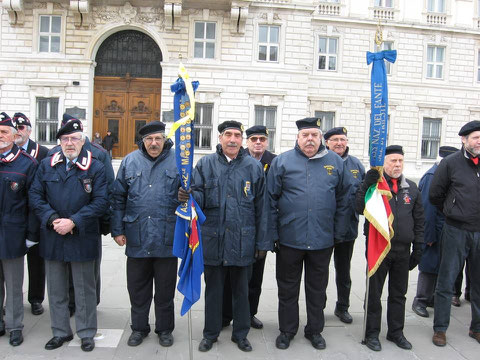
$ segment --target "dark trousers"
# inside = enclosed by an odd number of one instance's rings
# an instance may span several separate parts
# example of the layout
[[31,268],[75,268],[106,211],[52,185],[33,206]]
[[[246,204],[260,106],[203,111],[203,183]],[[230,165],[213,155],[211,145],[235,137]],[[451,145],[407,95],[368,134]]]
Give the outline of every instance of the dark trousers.
[[350,305],[349,300],[351,288],[351,279],[350,274],[351,262],[354,245],[354,241],[337,243],[334,247],[334,262],[336,278],[335,276],[337,291],[337,296],[336,309],[340,311],[347,311]]
[[425,308],[433,303],[434,292],[437,279],[437,274],[422,272],[420,271],[418,275],[417,288],[416,295],[413,302],[413,306],[419,306]]
[[404,323],[405,319],[405,308],[406,294],[408,287],[409,263],[409,248],[401,249],[391,250],[378,268],[374,275],[369,279],[369,293],[366,332],[366,338],[378,337],[381,327],[381,316],[382,312],[381,297],[384,285],[387,275],[389,276],[388,285],[387,312],[387,321],[388,329],[387,334],[395,338],[403,334]]
[[232,266],[224,267],[223,265],[215,266],[211,266],[205,265],[204,269],[205,291],[205,324],[203,332],[203,337],[212,340],[217,338],[222,328],[222,308],[225,280],[229,276],[231,286],[233,313],[233,326],[232,337],[239,340],[247,337],[250,327],[250,312],[248,298],[249,266],[240,267],[238,266]]
[[299,310],[298,301],[303,267],[305,267],[305,288],[307,319],[307,323],[304,330],[305,334],[318,334],[322,332],[324,327],[324,310],[326,302],[326,290],[328,282],[329,266],[332,253],[333,247],[320,250],[304,250],[296,249],[282,245],[277,253],[276,264],[276,274],[278,290],[279,306],[278,310],[279,322],[279,331],[294,335],[297,333],[299,325]]
[[44,299],[45,293],[45,263],[43,258],[39,254],[39,245],[36,245],[29,248],[27,254],[27,263],[29,280],[28,283],[28,301],[30,304],[35,303],[42,303]]
[[465,290],[465,297],[469,299],[470,286],[469,265],[468,259],[467,259],[464,265],[458,274],[458,275],[455,281],[454,288],[454,294],[455,296],[460,297],[462,293],[463,273],[464,267],[465,269],[465,277],[466,281]]
[[[149,315],[152,299],[154,300],[155,318],[155,333],[172,332],[174,328],[174,300],[177,271],[177,258],[137,258],[127,257],[127,287],[129,294],[131,305],[131,312],[132,330],[146,333],[150,333]],[[156,291],[153,296],[153,289]]]
[[440,331],[445,332],[449,326],[451,307],[451,299],[453,295],[453,289],[456,278],[466,259],[468,259],[470,274],[475,274],[475,276],[470,276],[470,293],[472,320],[469,329],[475,332],[480,332],[480,277],[476,275],[480,273],[480,232],[473,232],[462,230],[447,224],[443,227],[441,242],[441,259],[435,294],[434,321],[434,331]]
[[[252,317],[257,314],[258,310],[259,300],[261,294],[264,270],[265,266],[266,258],[264,258],[254,262],[250,268],[250,272],[248,288],[249,288],[248,295],[250,310],[250,316]],[[232,294],[231,289],[230,278],[226,277],[225,281],[223,299],[223,322],[226,323],[230,322],[232,319]]]

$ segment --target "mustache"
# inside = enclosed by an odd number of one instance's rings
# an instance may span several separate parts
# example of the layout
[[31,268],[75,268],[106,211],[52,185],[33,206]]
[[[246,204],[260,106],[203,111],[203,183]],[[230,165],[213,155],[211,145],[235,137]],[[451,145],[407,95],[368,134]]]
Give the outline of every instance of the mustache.
[[309,146],[315,146],[316,145],[314,141],[309,141],[306,143],[306,147],[307,146],[311,145]]
[[231,142],[232,143],[228,143],[227,146],[232,147],[238,147],[237,143]]

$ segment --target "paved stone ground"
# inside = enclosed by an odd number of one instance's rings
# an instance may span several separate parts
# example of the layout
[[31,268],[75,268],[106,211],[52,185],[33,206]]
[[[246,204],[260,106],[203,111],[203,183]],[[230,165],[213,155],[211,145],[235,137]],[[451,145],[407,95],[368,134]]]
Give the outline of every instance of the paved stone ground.
[[[468,337],[468,327],[470,319],[470,305],[463,300],[461,308],[453,308],[450,328],[447,334],[449,344],[441,349],[431,344],[432,328],[432,318],[420,318],[411,311],[411,304],[416,290],[417,270],[411,272],[407,302],[405,335],[413,343],[413,351],[406,351],[398,348],[392,343],[385,340],[386,322],[384,313],[380,340],[384,349],[378,354],[361,345],[363,314],[362,308],[365,285],[364,237],[357,239],[354,255],[352,272],[353,282],[350,311],[355,319],[352,325],[342,324],[333,314],[336,297],[333,271],[331,266],[326,313],[326,326],[323,333],[328,347],[323,351],[315,350],[303,336],[303,328],[306,320],[303,288],[300,300],[300,329],[288,350],[277,350],[273,342],[278,334],[277,313],[277,291],[275,277],[275,256],[269,252],[258,316],[264,323],[264,330],[251,330],[248,337],[252,344],[253,352],[243,354],[230,339],[231,327],[225,328],[209,353],[199,353],[197,348],[202,336],[204,300],[195,304],[192,312],[193,334],[193,359],[290,359],[397,359],[479,359],[480,344]],[[133,348],[125,345],[130,334],[129,317],[129,301],[126,284],[124,248],[118,247],[110,237],[103,237],[102,287],[102,298],[98,310],[99,338],[92,353],[81,352],[78,339],[56,350],[50,351],[44,350],[44,346],[51,336],[48,301],[44,301],[45,313],[40,316],[33,316],[30,312],[30,307],[25,298],[24,343],[15,349],[8,344],[8,335],[0,337],[0,359],[115,359],[189,359],[188,319],[179,315],[182,297],[178,292],[175,299],[176,327],[174,332],[175,342],[171,348],[163,348],[159,345],[157,336],[152,332],[139,347]],[[153,310],[149,322],[154,323]],[[434,309],[428,309],[432,315]]]

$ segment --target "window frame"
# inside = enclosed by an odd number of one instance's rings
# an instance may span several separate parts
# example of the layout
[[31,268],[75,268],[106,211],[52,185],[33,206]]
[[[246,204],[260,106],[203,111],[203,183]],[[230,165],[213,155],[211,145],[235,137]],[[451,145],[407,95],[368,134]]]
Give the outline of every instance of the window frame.
[[[433,44],[427,44],[426,51],[426,72],[425,74],[427,79],[434,80],[445,80],[446,60],[447,47],[445,46]],[[443,48],[443,55],[442,62],[436,62],[438,48]],[[434,52],[432,57],[433,61],[428,61],[428,54],[429,48],[433,48]],[[441,77],[436,76],[438,69],[439,64],[442,66],[442,70]],[[429,65],[433,66],[432,75],[433,76],[429,76]]]
[[[35,99],[36,114],[35,129],[35,138],[38,143],[42,145],[56,145],[57,143],[56,134],[58,130],[59,119],[60,99],[59,97],[48,97],[36,96]],[[46,102],[46,111],[45,118],[41,118],[40,104],[41,100]],[[56,101],[56,117],[52,117],[52,100]],[[42,124],[46,124],[45,135],[45,139],[41,136],[40,131],[42,127]],[[54,127],[52,130],[52,126]]]
[[[431,160],[436,159],[438,154],[438,150],[440,146],[442,133],[442,118],[435,118],[427,116],[424,116],[422,120],[422,129],[421,146],[420,153],[421,159],[427,159]],[[438,137],[431,134],[432,130],[432,126],[434,123],[438,123]],[[430,122],[429,129],[429,133],[427,136],[424,131],[425,129],[426,122]],[[436,143],[436,148],[432,152],[432,147],[433,143]],[[427,148],[427,153],[424,153],[424,148]]]
[[[194,124],[195,138],[195,144],[194,146],[195,150],[204,151],[212,150],[213,146],[213,131],[214,111],[215,105],[213,102],[209,102],[201,103],[197,102],[195,109],[195,120]],[[201,142],[202,137],[201,137],[204,132],[209,132],[210,138],[210,147],[201,146],[200,142]],[[210,124],[208,125],[203,124],[205,111],[207,107],[211,107],[210,116],[211,116],[210,120]],[[198,137],[198,142],[199,146],[197,146],[196,142]],[[197,137],[197,130],[200,135]]]
[[[33,34],[32,55],[41,58],[65,58],[66,40],[66,36],[67,10],[50,8],[47,3],[47,8],[39,9],[33,9],[33,29],[32,27]],[[61,30],[59,34],[60,38],[60,47],[59,52],[40,52],[40,37],[42,33],[40,32],[41,16],[57,16],[61,17]]]
[[[314,113],[314,117],[322,119],[321,120],[321,130],[324,135],[326,131],[327,131],[335,127],[335,123],[336,113],[335,111],[331,111],[315,110]],[[327,115],[332,115],[331,122],[331,126],[325,126],[323,125],[327,122],[325,121],[330,121],[330,119],[326,119]]]
[[[431,13],[435,13],[444,14],[447,12],[447,1],[443,0],[426,0],[426,8],[427,12]],[[440,12],[438,9],[439,1],[442,1],[443,5],[443,8]],[[431,4],[433,5],[431,9],[430,3]]]
[[[60,53],[61,49],[62,17],[59,15],[50,15],[43,14],[39,15],[38,30],[38,53]],[[42,18],[47,18],[49,21],[49,31],[43,33],[41,29],[42,25]],[[54,18],[60,20],[60,27],[59,32],[52,32],[53,22]],[[42,51],[41,48],[42,43],[41,40],[42,36],[48,38],[48,51]],[[56,39],[58,36],[58,51],[52,51],[52,47],[53,45],[52,40],[55,36]]]
[[[257,29],[258,29],[257,38],[257,42],[256,61],[263,63],[280,63],[280,47],[282,35],[282,26],[277,24],[258,24]],[[278,28],[278,42],[272,44],[270,41],[271,28]],[[260,42],[260,29],[263,27],[267,27],[267,42]],[[270,50],[273,46],[277,46],[277,60],[270,60]],[[260,59],[260,46],[266,46],[266,59],[264,60]]]
[[[278,105],[271,105],[267,106],[261,105],[254,105],[254,125],[262,125],[267,127],[268,133],[268,138],[269,144],[267,150],[271,152],[275,152],[275,143],[277,139],[277,133],[276,128],[277,130],[278,110]],[[273,127],[268,127],[266,123],[266,114],[267,110],[271,110],[274,109],[274,114],[275,118]],[[263,114],[261,124],[257,120],[257,110],[262,110]]]
[[[374,44],[374,52],[377,52],[387,50],[394,50],[394,41],[388,40],[384,41],[383,41],[380,48],[379,47],[375,42]],[[389,76],[391,76],[393,72],[392,69],[392,67],[393,63],[388,62],[390,61],[385,61],[386,73]],[[386,50],[385,45],[386,43],[391,44],[391,48],[387,49]]]
[[[395,2],[394,0],[374,0],[373,6],[375,7],[384,8],[395,8]],[[391,3],[391,5],[389,6],[385,5],[385,3],[386,1],[390,1]],[[377,1],[379,2],[377,5]]]
[[[339,45],[340,41],[339,37],[335,36],[322,35],[318,34],[317,37],[317,63],[316,70],[323,72],[338,72]],[[326,39],[326,52],[324,53],[320,52],[320,39]],[[336,41],[335,52],[333,55],[329,53],[331,39]],[[325,61],[325,69],[320,69],[320,56],[325,56],[326,60]],[[335,58],[335,69],[332,70],[328,69],[330,61],[330,58]]]
[[[192,55],[194,59],[214,60],[216,58],[217,42],[217,22],[213,21],[203,20],[195,20],[193,26],[193,53]],[[196,29],[196,25],[203,22],[204,26],[204,38],[197,38]],[[214,39],[207,39],[207,28],[208,24],[213,24],[215,28],[214,31]],[[196,43],[203,43],[202,50],[202,57],[195,56],[195,47]],[[214,46],[213,53],[213,57],[206,57],[207,48],[207,44],[211,44],[212,42]]]

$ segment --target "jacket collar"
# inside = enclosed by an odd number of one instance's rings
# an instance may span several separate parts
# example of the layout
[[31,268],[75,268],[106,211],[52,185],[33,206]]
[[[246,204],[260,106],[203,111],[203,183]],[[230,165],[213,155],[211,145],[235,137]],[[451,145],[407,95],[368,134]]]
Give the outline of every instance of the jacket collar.
[[[91,152],[82,147],[82,148],[75,164],[80,170],[84,171],[88,170],[91,165],[92,161],[92,156]],[[52,156],[51,161],[51,167],[55,167],[57,164],[66,162],[65,161],[65,157],[62,152],[63,151],[59,151]]]
[[1,159],[1,162],[8,163],[13,162],[20,154],[22,150],[15,144],[13,144],[13,146],[11,150],[7,155],[6,157]]
[[296,141],[294,150],[295,149],[298,152],[303,156],[309,159],[318,159],[324,157],[328,152],[327,148],[323,145],[323,142],[320,146],[316,154],[313,156],[309,158],[306,156],[300,148],[297,141]]
[[32,157],[36,159],[38,156],[39,148],[39,144],[30,139],[29,138],[27,148],[25,151]]
[[[405,176],[402,174],[399,179],[398,184],[399,188],[409,188],[410,186],[406,180]],[[387,181],[387,182],[391,183],[391,177],[389,176],[384,172],[384,176]]]
[[[247,156],[248,152],[249,151],[242,147],[240,147],[239,152],[236,158],[231,161],[232,162],[238,161],[242,158],[246,156]],[[228,163],[227,159],[223,151],[221,144],[217,144],[216,148],[216,152],[220,157],[222,159],[226,162]]]

